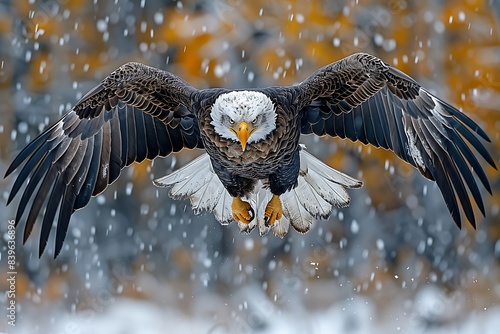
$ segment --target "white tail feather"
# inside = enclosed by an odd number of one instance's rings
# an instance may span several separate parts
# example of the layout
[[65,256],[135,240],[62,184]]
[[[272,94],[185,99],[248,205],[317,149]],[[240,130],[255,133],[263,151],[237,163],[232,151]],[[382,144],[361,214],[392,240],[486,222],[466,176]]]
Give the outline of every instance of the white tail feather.
[[305,146],[301,145],[300,156],[301,164],[300,169],[305,170],[310,169],[317,172],[320,176],[332,182],[343,186],[349,188],[358,188],[362,186],[362,182],[327,165],[309,153],[305,150]]
[[234,219],[232,218],[231,205],[232,199],[225,189],[217,176],[214,172],[208,154],[203,154],[184,167],[168,175],[153,181],[154,184],[159,187],[171,187],[169,194],[172,198],[176,199],[189,198],[195,214],[199,214],[203,210],[213,212],[219,222],[223,224],[228,224]]
[[298,231],[304,232],[308,231],[313,221],[313,217],[304,207],[300,202],[296,194],[296,188],[291,191],[287,192],[281,196],[285,218],[292,222],[294,227]]
[[[249,232],[257,226],[261,235],[266,235],[271,228],[276,236],[283,237],[288,231],[291,224],[297,232],[306,233],[312,225],[313,218],[328,218],[332,212],[334,206],[345,207],[349,205],[350,198],[345,188],[356,188],[362,185],[361,181],[357,180],[328,166],[307,152],[302,145],[299,155],[301,160],[299,176],[296,187],[280,196],[283,208],[283,217],[271,226],[266,226],[264,219],[265,209],[272,195],[268,188],[264,187],[263,181],[259,181],[252,193],[245,198],[251,205],[255,212],[255,218],[248,224],[237,222],[241,232]],[[171,187],[169,194],[173,199],[189,198],[194,212],[198,214],[203,210],[212,212],[217,220],[222,224],[228,224],[233,220],[231,207],[232,198],[222,184],[212,167],[208,154],[203,154],[184,167],[166,176],[152,182],[158,187]]]
[[[223,189],[222,194],[218,202],[213,211],[215,218],[223,225],[227,225],[233,221],[232,211],[231,206],[232,202],[232,198],[223,186],[219,189]],[[217,180],[219,180],[218,178],[217,176]]]

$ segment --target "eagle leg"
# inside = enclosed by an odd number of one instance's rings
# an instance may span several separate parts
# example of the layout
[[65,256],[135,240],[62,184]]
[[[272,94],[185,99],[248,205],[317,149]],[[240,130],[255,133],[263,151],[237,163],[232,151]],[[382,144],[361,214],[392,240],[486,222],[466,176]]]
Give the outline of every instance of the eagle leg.
[[283,214],[283,209],[281,201],[278,195],[273,194],[272,198],[271,199],[268,203],[265,210],[264,218],[264,222],[266,226],[266,227],[272,225],[277,221],[282,218]]
[[254,218],[255,214],[254,211],[249,203],[240,199],[240,197],[233,197],[232,206],[231,204],[233,218],[237,221],[239,221],[245,224],[249,224]]

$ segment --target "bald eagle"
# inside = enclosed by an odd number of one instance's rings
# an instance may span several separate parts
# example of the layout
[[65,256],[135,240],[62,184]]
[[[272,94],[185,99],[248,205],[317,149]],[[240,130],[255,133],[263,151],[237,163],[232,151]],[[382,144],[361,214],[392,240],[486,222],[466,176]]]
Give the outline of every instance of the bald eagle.
[[205,210],[212,212],[223,225],[236,220],[241,230],[248,232],[257,226],[262,235],[271,230],[280,237],[287,233],[290,225],[300,232],[307,232],[314,218],[327,218],[335,206],[346,207],[350,200],[345,188],[361,187],[361,182],[326,165],[308,153],[299,142],[301,134],[346,138],[394,151],[398,157],[415,167],[424,177],[437,182],[453,220],[461,227],[460,204],[467,219],[475,227],[473,200],[484,216],[485,210],[481,193],[473,175],[473,170],[487,191],[491,193],[489,182],[471,147],[496,169],[495,163],[480,139],[490,141],[485,132],[471,119],[449,104],[433,95],[410,77],[374,56],[359,52],[319,69],[300,84],[248,90],[233,90],[218,88],[198,90],[172,73],[138,63],[130,62],[118,68],[87,94],[64,116],[25,147],[16,157],[6,172],[7,176],[24,164],[14,183],[8,199],[9,204],[26,182],[16,214],[16,225],[20,222],[26,208],[30,207],[24,230],[24,242],[28,238],[41,210],[45,206],[40,235],[39,254],[43,254],[57,211],[58,215],[55,242],[55,257],[61,251],[72,212],[87,205],[91,197],[101,193],[118,178],[122,169],[134,162],[163,157],[183,149],[203,149],[207,152],[178,171],[154,181],[155,185],[169,187],[172,198],[189,198],[195,213]]

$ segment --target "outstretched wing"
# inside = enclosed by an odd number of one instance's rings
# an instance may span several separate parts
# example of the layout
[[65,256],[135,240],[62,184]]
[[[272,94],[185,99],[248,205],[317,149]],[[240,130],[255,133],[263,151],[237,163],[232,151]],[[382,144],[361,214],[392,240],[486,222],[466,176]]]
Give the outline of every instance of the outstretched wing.
[[116,70],[79,101],[73,109],[24,148],[13,161],[6,173],[6,177],[24,164],[14,184],[8,199],[9,204],[27,180],[29,180],[22,194],[16,216],[16,225],[20,222],[24,212],[29,207],[24,233],[24,242],[28,238],[43,206],[45,211],[40,234],[39,254],[43,254],[55,216],[59,210],[55,243],[55,257],[61,251],[70,218],[74,211],[87,205],[91,197],[103,192],[119,176],[122,169],[132,163],[167,155],[185,148],[203,147],[199,134],[198,124],[193,114],[186,108],[190,106],[190,95],[195,89],[177,77],[167,72],[138,63],[127,63]]
[[415,167],[426,177],[437,182],[450,212],[457,225],[462,226],[457,197],[468,220],[475,228],[475,219],[467,187],[484,216],[485,210],[481,194],[471,170],[475,172],[486,189],[491,193],[491,189],[484,171],[467,142],[492,166],[496,168],[494,161],[478,137],[489,142],[488,136],[474,121],[452,106],[431,94],[410,77],[373,56],[361,53],[350,56],[322,68],[298,85],[301,114],[301,132],[305,134],[313,133],[320,136],[325,135],[336,136],[392,150],[402,159]]

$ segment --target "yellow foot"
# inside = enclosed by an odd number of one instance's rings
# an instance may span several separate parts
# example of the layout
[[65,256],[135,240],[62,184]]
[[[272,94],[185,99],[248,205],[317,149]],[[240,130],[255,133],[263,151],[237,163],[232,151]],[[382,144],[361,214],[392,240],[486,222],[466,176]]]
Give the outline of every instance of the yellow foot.
[[265,210],[264,221],[264,222],[266,226],[272,225],[276,222],[274,221],[281,219],[281,218],[283,214],[283,210],[281,201],[278,195],[273,195],[271,199],[268,203]]
[[255,215],[254,211],[249,203],[240,199],[239,197],[233,197],[232,208],[232,214],[233,218],[237,221],[239,221],[245,224],[249,224],[253,219]]

